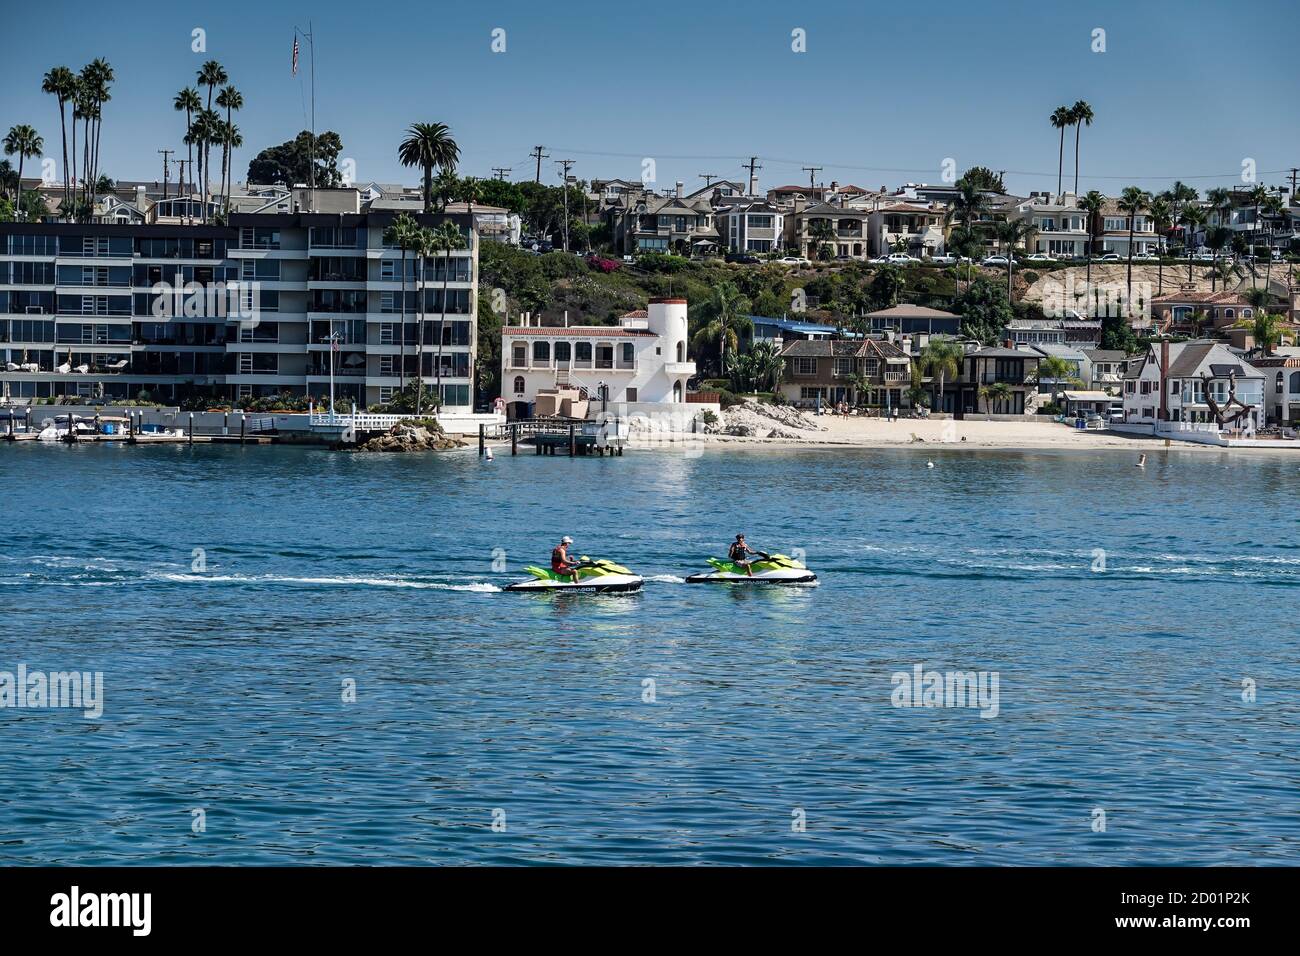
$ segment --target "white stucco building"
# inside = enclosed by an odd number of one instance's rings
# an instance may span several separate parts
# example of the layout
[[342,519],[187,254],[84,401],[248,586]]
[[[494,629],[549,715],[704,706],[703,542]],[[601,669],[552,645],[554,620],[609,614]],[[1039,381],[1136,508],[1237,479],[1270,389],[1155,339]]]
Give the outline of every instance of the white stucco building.
[[[1221,409],[1228,403],[1231,388],[1235,387],[1235,398],[1252,408],[1248,414],[1251,426],[1257,428],[1263,423],[1264,373],[1244,361],[1222,344],[1215,342],[1172,342],[1151,343],[1140,368],[1130,372],[1125,379],[1123,392],[1125,423],[1153,424],[1159,421],[1205,423],[1214,422],[1212,411],[1206,399],[1206,390]],[[1245,425],[1243,418],[1237,425]]]
[[616,415],[669,414],[686,421],[705,406],[687,402],[687,380],[696,373],[695,363],[687,359],[687,300],[680,298],[652,298],[647,310],[627,313],[613,326],[539,326],[524,318],[524,324],[502,328],[502,395],[509,419],[530,418],[539,395],[552,396],[557,390],[574,389],[590,403],[586,414],[595,417],[603,412]]

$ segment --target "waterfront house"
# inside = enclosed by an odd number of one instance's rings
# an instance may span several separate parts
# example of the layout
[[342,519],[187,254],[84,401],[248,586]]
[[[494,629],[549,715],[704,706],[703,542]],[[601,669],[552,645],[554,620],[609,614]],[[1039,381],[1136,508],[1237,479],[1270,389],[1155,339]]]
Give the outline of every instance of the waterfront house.
[[684,298],[652,298],[647,309],[624,314],[616,325],[581,325],[542,326],[525,314],[522,324],[502,328],[502,391],[509,419],[531,418],[537,406],[555,407],[555,395],[562,391],[577,391],[577,398],[589,400],[591,412],[612,411],[621,415],[642,412],[680,413],[687,400],[686,381],[697,372],[695,363],[687,359],[687,304]]
[[1038,389],[1041,393],[1050,394],[1064,387],[1084,388],[1092,376],[1091,360],[1084,351],[1062,344],[1045,343],[1032,346],[1033,351],[1040,353],[1044,358],[1052,357],[1059,358],[1070,367],[1069,377],[1058,380],[1039,376]]
[[886,409],[896,409],[905,406],[905,393],[910,383],[910,359],[905,349],[885,338],[869,337],[863,340],[808,339],[791,342],[780,352],[786,365],[781,391],[791,403],[803,407],[813,407],[845,401],[853,405],[871,405]]
[[1160,341],[1149,345],[1141,363],[1129,368],[1123,387],[1125,422],[1151,424],[1160,421],[1205,423],[1215,419],[1206,398],[1206,390],[1221,408],[1229,401],[1230,386],[1235,385],[1236,399],[1251,407],[1249,419],[1254,428],[1263,423],[1264,373],[1246,362],[1222,343],[1205,341],[1183,342]]
[[1002,339],[1011,341],[1014,346],[1034,346],[1042,344],[1064,345],[1065,341],[1065,331],[1061,320],[1052,318],[1032,318],[1030,319],[1011,319],[1003,332]]
[[873,204],[868,228],[871,255],[879,256],[902,250],[917,259],[943,253],[945,247],[944,210],[937,206],[928,206],[912,202],[879,202]]
[[828,339],[836,336],[838,330],[834,326],[802,320],[759,316],[749,316],[752,326],[751,338],[753,342],[767,341],[782,346],[787,342],[802,339]]
[[1300,423],[1300,348],[1279,348],[1275,354],[1249,359],[1250,364],[1264,375],[1264,398],[1265,420],[1267,424],[1278,424],[1294,427]]
[[789,233],[786,238],[786,248],[797,249],[801,255],[814,260],[826,254],[832,257],[846,257],[861,260],[869,258],[868,238],[868,224],[872,214],[869,210],[825,202],[801,208],[801,203],[795,203],[795,211],[786,217]]
[[1088,212],[1078,207],[1077,197],[1069,193],[1058,198],[1044,192],[1033,192],[1027,200],[1016,205],[1015,213],[1018,218],[1028,221],[1036,230],[1029,242],[1026,252],[1031,253],[1047,254],[1059,259],[1086,257],[1090,236]]
[[[1004,345],[980,347],[967,352],[963,359],[961,375],[944,396],[944,408],[935,410],[953,413],[957,418],[984,413],[1003,415],[1021,415],[1031,411],[1036,387],[1033,381],[1043,355],[1035,350],[1014,348]],[[990,409],[986,399],[980,394],[982,389],[997,384],[1006,386],[1007,396],[995,400]]]
[[1133,256],[1153,254],[1160,250],[1161,238],[1156,231],[1153,218],[1147,212],[1140,212],[1131,217],[1118,207],[1119,199],[1107,198],[1100,214],[1102,227],[1099,232],[1100,252],[1117,254],[1127,260],[1130,241],[1129,231],[1130,217],[1133,221]]
[[777,251],[783,242],[785,212],[780,208],[764,200],[748,200],[742,199],[730,204],[724,204],[715,210],[714,219],[720,243],[728,252],[767,253]]
[[717,250],[719,236],[714,221],[714,209],[707,199],[688,199],[678,195],[663,197],[647,193],[629,193],[621,196],[605,210],[615,248],[627,255],[657,252],[686,256]]
[[1081,351],[1089,358],[1091,374],[1086,384],[1089,389],[1106,391],[1116,395],[1122,387],[1129,357],[1121,350],[1085,349]]

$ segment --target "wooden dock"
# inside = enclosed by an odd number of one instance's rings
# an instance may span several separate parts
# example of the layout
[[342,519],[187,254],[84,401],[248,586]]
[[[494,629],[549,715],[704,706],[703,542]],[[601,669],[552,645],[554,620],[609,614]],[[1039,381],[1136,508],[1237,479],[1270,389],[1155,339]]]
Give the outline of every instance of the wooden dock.
[[[509,439],[512,456],[518,455],[520,442],[532,441],[537,455],[553,455],[566,453],[568,457],[592,456],[622,457],[626,439],[619,434],[619,421],[600,423],[559,419],[536,420],[509,422],[499,428],[496,437]],[[480,424],[479,435],[479,456],[486,454],[487,428]]]

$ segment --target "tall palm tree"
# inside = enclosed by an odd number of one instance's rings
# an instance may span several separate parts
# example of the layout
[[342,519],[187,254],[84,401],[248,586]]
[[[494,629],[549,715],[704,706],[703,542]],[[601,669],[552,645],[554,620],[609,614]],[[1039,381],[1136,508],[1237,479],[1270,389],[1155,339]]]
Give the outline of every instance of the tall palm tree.
[[459,199],[467,204],[469,213],[472,218],[475,203],[482,203],[482,183],[477,177],[464,177],[459,183]]
[[185,140],[187,144],[189,169],[193,175],[193,149],[194,143],[190,136],[194,115],[203,107],[197,90],[191,87],[186,87],[178,92],[173,102],[173,110],[186,112],[186,131]]
[[402,271],[400,351],[399,390],[405,391],[405,353],[407,296],[406,291],[408,270],[406,265],[408,252],[416,247],[419,224],[408,214],[404,212],[397,216],[384,232],[383,240],[386,245],[399,247],[402,255]]
[[416,257],[416,366],[415,377],[416,399],[416,414],[420,414],[424,390],[422,358],[423,353],[425,297],[425,279],[427,259],[433,252],[433,231],[426,227],[418,227],[412,237],[412,249]]
[[1127,295],[1126,302],[1131,314],[1131,288],[1133,249],[1134,245],[1135,221],[1138,214],[1148,207],[1152,199],[1149,193],[1135,186],[1131,186],[1124,189],[1116,207],[1127,215],[1129,226],[1129,234],[1127,264]]
[[220,140],[222,122],[218,113],[214,110],[206,108],[200,111],[193,124],[193,129],[199,151],[199,182],[201,197],[201,214],[205,223],[208,219],[209,209],[210,151],[212,143]]
[[87,190],[87,200],[92,212],[97,196],[95,189],[99,176],[99,152],[103,105],[111,99],[109,89],[115,77],[114,70],[106,60],[99,57],[83,68],[81,75],[81,87],[88,100],[86,112],[87,119],[86,142],[88,157],[84,173]]
[[[1280,195],[1268,195],[1262,207],[1263,211],[1271,217],[1277,217],[1283,214],[1285,207]],[[1271,280],[1271,269],[1273,260],[1272,231],[1270,226],[1270,232],[1267,238],[1266,253],[1266,279],[1265,290],[1269,289]]]
[[228,224],[231,205],[230,198],[233,174],[233,151],[242,147],[244,143],[240,129],[232,123],[221,123],[223,140],[222,175],[226,186],[224,211],[225,215],[225,223]]
[[1180,214],[1179,219],[1184,227],[1184,248],[1188,261],[1188,282],[1192,282],[1192,270],[1193,266],[1191,245],[1193,237],[1197,229],[1205,224],[1208,218],[1204,208],[1187,201]]
[[1106,202],[1106,197],[1096,190],[1090,190],[1087,194],[1079,198],[1078,202],[1080,209],[1084,210],[1087,216],[1086,226],[1088,235],[1086,252],[1087,256],[1086,277],[1085,283],[1089,291],[1089,297],[1091,305],[1090,313],[1095,319],[1096,305],[1096,298],[1091,289],[1091,268],[1097,232],[1097,226]]
[[445,170],[453,170],[459,159],[459,147],[452,137],[450,129],[443,123],[414,123],[407,131],[406,136],[399,145],[399,162],[406,167],[422,167],[423,173],[424,213],[431,213],[433,205],[433,170],[435,166]]
[[1086,101],[1078,100],[1070,109],[1071,119],[1076,131],[1075,166],[1075,172],[1074,193],[1078,195],[1079,163],[1079,142],[1081,127],[1085,125],[1090,126],[1095,117],[1091,106]]
[[1208,209],[1218,214],[1218,226],[1228,226],[1228,216],[1232,203],[1232,196],[1231,191],[1225,188],[1219,187],[1208,190],[1206,194],[1206,201]]
[[938,388],[938,397],[934,408],[939,411],[943,411],[944,386],[946,377],[956,377],[960,372],[965,350],[954,340],[946,336],[931,338],[921,353],[919,367],[933,378],[937,376]]
[[66,219],[70,211],[70,173],[68,165],[68,151],[66,106],[76,93],[77,81],[75,74],[66,66],[57,66],[48,71],[43,78],[42,91],[55,96],[59,105],[61,125],[62,155],[64,188],[63,189],[61,211]]
[[[1149,204],[1149,211],[1152,217],[1155,229],[1160,234],[1166,237],[1172,226],[1172,218],[1170,200],[1167,192],[1156,195]],[[1158,269],[1158,295],[1163,293],[1163,268],[1164,250],[1159,250]]]
[[1059,356],[1048,356],[1040,362],[1037,369],[1039,383],[1050,378],[1052,385],[1052,403],[1056,406],[1059,387],[1064,380],[1068,384],[1074,377],[1074,366],[1067,360]]
[[[208,60],[197,70],[197,81],[200,86],[207,86],[206,112],[213,113],[212,104],[216,88],[227,83],[229,78],[223,66],[217,60]],[[200,147],[203,154],[201,158],[201,168],[209,169],[209,154],[212,136],[208,135],[204,140]],[[206,176],[201,183],[204,216],[206,221],[207,211],[208,184]],[[208,131],[211,135],[216,133],[216,126],[209,122]]]
[[22,171],[26,159],[41,155],[44,145],[42,138],[34,127],[26,124],[20,124],[10,128],[3,141],[5,156],[19,155],[18,165],[17,188],[15,198],[15,213],[21,215],[22,201]]
[[811,220],[809,224],[809,230],[811,245],[809,259],[820,259],[828,243],[834,242],[835,232],[828,219],[819,217]]
[[1062,195],[1064,133],[1066,128],[1073,124],[1073,113],[1070,107],[1060,106],[1055,109],[1049,117],[1049,121],[1052,127],[1060,130],[1060,138],[1058,154],[1058,185],[1057,196]]
[[1256,345],[1262,348],[1266,356],[1271,355],[1273,348],[1279,337],[1277,323],[1277,317],[1265,311],[1258,311],[1253,322],[1253,335]]
[[1231,230],[1221,225],[1208,229],[1204,243],[1213,251],[1213,258],[1211,266],[1212,292],[1215,288],[1215,280],[1218,275],[1219,254],[1229,244],[1231,237]]
[[1268,198],[1268,190],[1261,182],[1248,191],[1248,199],[1253,206],[1254,216],[1251,245],[1252,249],[1257,246],[1258,233],[1262,226],[1261,215],[1261,208]]
[[233,124],[233,112],[242,109],[244,105],[244,99],[242,95],[235,87],[227,85],[223,88],[216,100],[218,106],[226,110],[226,117],[224,131],[228,136],[223,143],[223,180],[222,185],[226,199],[226,208],[229,209],[230,188],[232,184],[225,181],[225,177],[228,170],[227,165],[228,155],[235,145],[229,140],[236,130]]
[[436,386],[435,392],[440,406],[442,402],[441,383],[442,368],[441,361],[444,339],[445,318],[447,309],[448,283],[452,265],[451,252],[466,248],[468,244],[463,232],[451,221],[443,221],[431,234],[431,247],[434,251],[443,253],[443,284],[439,323],[437,327],[437,343],[435,376]]

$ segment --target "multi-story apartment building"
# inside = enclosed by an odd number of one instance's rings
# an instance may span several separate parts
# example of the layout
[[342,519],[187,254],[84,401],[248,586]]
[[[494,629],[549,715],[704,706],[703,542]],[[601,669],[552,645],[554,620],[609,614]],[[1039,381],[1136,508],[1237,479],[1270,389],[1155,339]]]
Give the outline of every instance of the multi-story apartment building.
[[[178,402],[192,396],[235,399],[286,393],[324,397],[328,392],[332,354],[336,397],[363,407],[382,402],[419,373],[431,389],[439,379],[444,408],[472,410],[476,335],[477,234],[467,208],[453,205],[442,215],[422,215],[418,203],[380,199],[363,206],[356,189],[295,191],[291,212],[231,213],[229,226],[161,222],[128,224],[0,223],[0,393],[14,400],[65,395]],[[404,210],[429,227],[449,219],[462,231],[466,248],[428,259],[422,271],[412,256],[406,257],[405,325],[403,321],[402,252],[384,242],[384,229]]]

